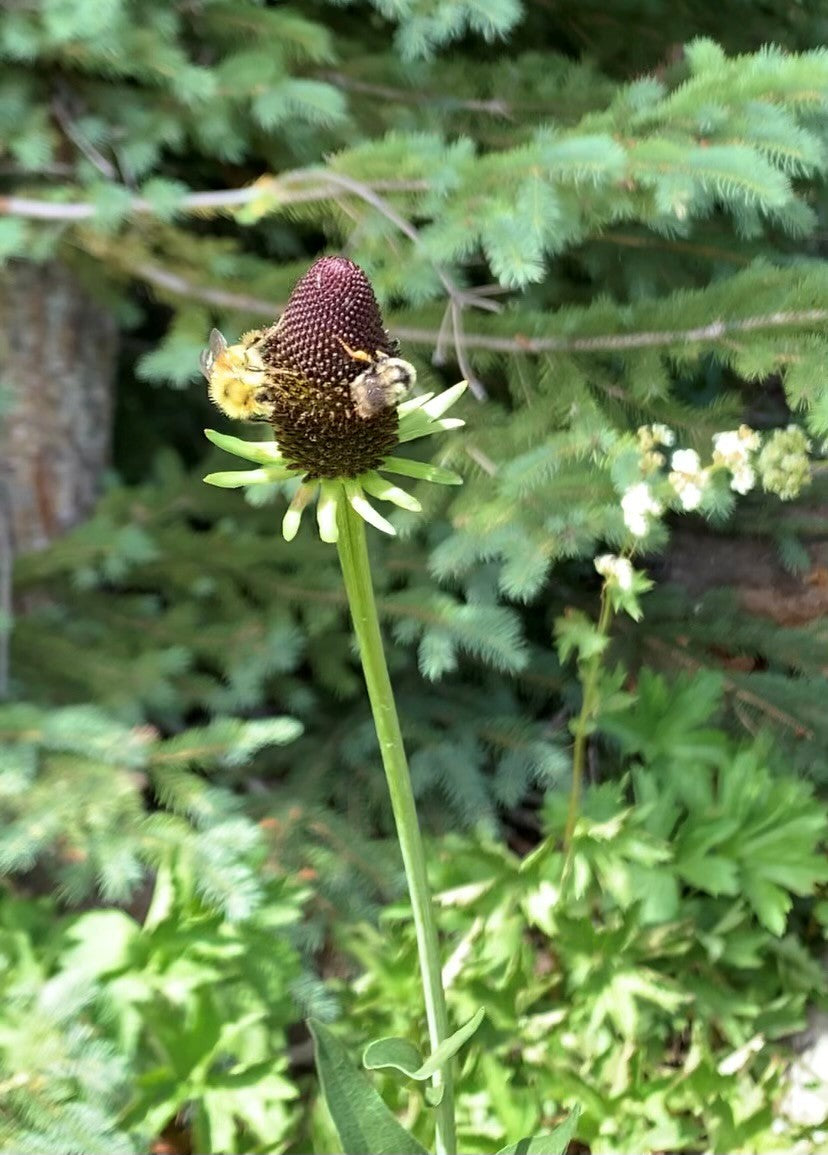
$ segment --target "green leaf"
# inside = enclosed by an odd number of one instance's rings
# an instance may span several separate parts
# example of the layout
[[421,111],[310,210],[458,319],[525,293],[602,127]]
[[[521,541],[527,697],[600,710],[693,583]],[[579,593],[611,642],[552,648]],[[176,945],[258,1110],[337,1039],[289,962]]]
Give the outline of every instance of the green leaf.
[[369,1070],[393,1068],[414,1079],[419,1079],[418,1073],[423,1063],[423,1058],[418,1048],[408,1040],[398,1037],[383,1037],[368,1044],[363,1053],[363,1065]]
[[317,1068],[325,1100],[345,1151],[371,1155],[427,1155],[425,1150],[398,1121],[365,1076],[352,1065],[344,1047],[326,1027],[316,1020],[309,1020],[309,1027],[314,1040]]
[[139,933],[139,925],[128,915],[118,909],[88,911],[74,923],[67,936],[72,945],[62,955],[62,964],[64,969],[90,976],[99,976],[118,970],[127,965],[132,945]]
[[363,1065],[370,1070],[390,1068],[395,1069],[415,1080],[422,1081],[430,1078],[453,1057],[478,1028],[485,1014],[484,1008],[479,1008],[475,1015],[448,1038],[444,1040],[424,1062],[417,1048],[406,1039],[394,1037],[385,1037],[369,1043],[363,1054]]
[[573,1137],[580,1113],[580,1107],[574,1107],[567,1119],[552,1131],[525,1138],[500,1150],[496,1155],[562,1155],[567,1149]]

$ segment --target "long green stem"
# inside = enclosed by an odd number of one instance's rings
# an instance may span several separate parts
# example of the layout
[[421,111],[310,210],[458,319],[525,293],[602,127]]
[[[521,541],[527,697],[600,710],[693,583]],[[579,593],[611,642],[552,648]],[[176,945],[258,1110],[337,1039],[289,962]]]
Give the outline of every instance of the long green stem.
[[[448,1035],[448,1020],[442,982],[438,937],[426,871],[425,857],[398,716],[386,662],[374,596],[363,520],[353,510],[343,495],[339,502],[337,515],[339,556],[389,790],[411,901],[417,940],[430,1042],[432,1052]],[[452,1070],[450,1061],[432,1078],[435,1089],[442,1088],[442,1098],[436,1109],[436,1155],[456,1155]]]
[[[585,763],[587,740],[597,705],[597,691],[603,651],[595,652],[586,662],[583,677],[582,705],[575,727],[575,739],[573,755],[573,770],[567,817],[563,842],[567,857],[564,869],[566,874],[569,863],[569,852],[579,809]],[[612,607],[606,588],[602,592],[601,608],[597,628],[600,637],[606,637],[612,616]]]

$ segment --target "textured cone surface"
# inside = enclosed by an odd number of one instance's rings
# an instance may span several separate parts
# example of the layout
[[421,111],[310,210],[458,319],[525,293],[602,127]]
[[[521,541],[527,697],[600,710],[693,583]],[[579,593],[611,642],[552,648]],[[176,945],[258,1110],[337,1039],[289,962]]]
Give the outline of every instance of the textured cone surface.
[[350,356],[344,346],[375,356],[378,351],[393,355],[396,348],[383,326],[382,319],[371,285],[362,270],[347,258],[331,257],[318,260],[297,284],[277,325],[266,334],[261,351],[272,381],[272,421],[283,456],[310,478],[353,477],[377,466],[398,440],[398,416],[393,406],[368,419],[357,416],[349,386],[369,365]]

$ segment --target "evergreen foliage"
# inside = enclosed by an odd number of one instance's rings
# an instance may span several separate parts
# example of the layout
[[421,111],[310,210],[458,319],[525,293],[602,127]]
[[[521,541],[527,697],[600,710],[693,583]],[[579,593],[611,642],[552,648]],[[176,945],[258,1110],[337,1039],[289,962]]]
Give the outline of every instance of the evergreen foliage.
[[[8,701],[0,704],[0,868],[16,898],[2,902],[2,963],[12,995],[0,1038],[3,1151],[138,1150],[182,1111],[208,1150],[266,1150],[331,1141],[321,1114],[303,1120],[294,1071],[280,1065],[267,1083],[258,1064],[285,1052],[287,1024],[307,1012],[333,1017],[310,966],[330,963],[332,910],[341,913],[340,943],[366,971],[346,1000],[353,1043],[410,1025],[389,1021],[414,1003],[411,935],[393,957],[379,951],[370,923],[400,892],[394,849],[368,838],[390,828],[375,736],[356,666],[334,552],[306,528],[288,549],[275,532],[295,482],[233,494],[202,486],[202,474],[228,465],[217,449],[203,461],[201,426],[214,423],[197,365],[213,324],[232,337],[272,321],[314,256],[345,252],[365,269],[423,390],[469,379],[465,430],[429,452],[466,480],[461,490],[411,484],[425,515],[396,512],[397,541],[373,540],[379,597],[416,792],[440,846],[447,938],[463,957],[455,992],[458,1023],[497,985],[483,1049],[470,1059],[463,1129],[471,1151],[552,1125],[575,1100],[585,1108],[578,1136],[596,1151],[767,1145],[783,1063],[774,1041],[797,1026],[820,984],[805,946],[818,948],[809,901],[824,879],[815,849],[823,813],[795,772],[824,784],[827,749],[824,602],[793,617],[766,613],[728,589],[659,584],[677,517],[655,518],[643,543],[631,536],[620,501],[641,476],[640,427],[663,423],[708,466],[713,434],[748,423],[768,436],[794,422],[811,437],[812,484],[788,503],[778,438],[762,450],[778,477],[745,499],[718,477],[692,520],[701,538],[769,542],[791,579],[821,588],[826,490],[828,274],[823,261],[828,153],[828,19],[818,0],[751,6],[641,0],[526,5],[516,0],[386,0],[307,3],[46,0],[5,6],[0,20],[0,259],[61,258],[117,313],[126,337],[113,478],[93,518],[44,552],[17,558]],[[641,623],[615,622],[604,660],[601,707],[589,728],[590,777],[565,906],[556,908],[562,805],[582,688],[567,655],[595,642],[596,554],[638,549],[656,583]],[[68,937],[50,942],[57,915],[28,896],[52,886],[62,903],[136,904],[159,869],[173,897],[143,946],[131,912],[128,958],[77,983]],[[218,945],[227,985],[203,956],[181,1002],[173,958],[185,933]],[[526,873],[495,839],[505,832],[521,852],[548,834],[547,853]],[[313,882],[312,900],[282,895],[273,865]],[[249,1049],[221,1033],[250,1006],[258,1017]],[[66,914],[60,936],[100,932],[93,915]],[[197,1022],[197,1041],[178,1050],[169,1034]],[[271,923],[292,909],[285,950]],[[38,1095],[17,1081],[24,1066],[40,1079]]]
[[[418,643],[418,663],[428,677],[454,671],[459,647],[504,670],[525,665],[516,618],[495,603],[544,599],[551,567],[565,558],[591,557],[603,539],[617,545],[617,496],[594,474],[593,457],[608,433],[663,420],[696,448],[753,407],[766,427],[786,422],[785,405],[763,401],[765,381],[779,374],[788,404],[820,439],[828,430],[828,396],[824,387],[826,278],[816,242],[821,217],[828,59],[822,50],[789,51],[819,42],[819,11],[771,9],[744,30],[723,19],[720,33],[730,50],[702,37],[648,76],[681,27],[714,29],[697,6],[630,5],[606,17],[586,59],[578,55],[585,26],[567,7],[542,16],[510,3],[320,7],[312,12],[246,3],[207,3],[194,10],[122,3],[13,9],[1,21],[0,47],[6,62],[1,101],[9,176],[17,198],[2,223],[6,256],[56,251],[83,269],[93,286],[106,276],[126,319],[136,317],[127,289],[142,281],[172,311],[166,338],[138,359],[140,379],[200,391],[197,356],[214,321],[233,334],[274,315],[321,235],[332,249],[345,247],[367,269],[423,381],[434,376],[428,354],[451,381],[460,369],[489,400],[468,407],[469,431],[451,456],[468,483],[442,512],[445,530],[411,548],[437,578],[455,582],[455,596],[429,594],[431,629],[400,621],[397,636]],[[169,697],[185,657],[172,641],[161,666],[132,663],[123,699],[141,697],[139,679]],[[247,654],[225,688],[227,709],[254,708],[269,658]],[[750,674],[770,725],[789,712],[785,681]],[[132,518],[119,528],[124,559],[145,547]],[[288,657],[300,640],[285,641],[274,622],[269,651]],[[804,714],[821,681],[797,684]],[[629,52],[622,75],[616,57],[619,27]],[[697,615],[675,632],[719,627]],[[743,516],[749,528],[770,509],[766,503]],[[140,427],[150,446],[158,439],[140,414]],[[432,515],[445,496],[427,494]],[[784,530],[788,558],[797,532]],[[824,743],[823,725],[806,729]]]

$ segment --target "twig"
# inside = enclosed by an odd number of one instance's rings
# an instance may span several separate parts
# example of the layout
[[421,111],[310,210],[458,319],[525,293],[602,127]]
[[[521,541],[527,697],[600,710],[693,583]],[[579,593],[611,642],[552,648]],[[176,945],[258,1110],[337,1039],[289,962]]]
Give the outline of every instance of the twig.
[[451,303],[449,300],[444,311],[438,331],[432,356],[432,364],[438,367],[442,367],[446,362],[446,347],[448,342],[451,319]]
[[118,172],[108,159],[101,154],[81,132],[72,119],[61,98],[56,95],[51,102],[51,109],[55,119],[65,135],[90,162],[93,166],[109,180],[118,180]]
[[450,309],[451,325],[456,355],[462,376],[466,380],[473,395],[479,400],[484,400],[487,396],[486,389],[476,376],[466,355],[466,348],[462,323],[462,309],[456,300],[452,299],[450,303]]
[[[563,843],[566,856],[562,877],[567,877],[571,865],[572,841],[579,812],[588,736],[599,705],[599,680],[602,668],[603,650],[599,650],[587,658],[579,661],[579,676],[582,687],[582,703],[574,728],[573,771]],[[601,608],[596,630],[601,639],[607,639],[612,618],[612,603],[605,583],[601,593]]]
[[414,89],[407,90],[385,85],[378,85],[358,80],[336,71],[324,71],[319,74],[321,78],[340,88],[399,102],[419,105],[432,103],[447,107],[452,110],[478,112],[506,118],[510,113],[510,108],[507,102],[497,98],[488,100],[455,98]]
[[128,271],[137,278],[174,294],[215,306],[222,309],[238,310],[252,314],[265,316],[271,319],[280,312],[283,306],[263,299],[227,290],[212,288],[195,284],[186,278],[163,267],[146,262],[129,266]]
[[496,476],[498,472],[498,467],[484,452],[473,445],[466,445],[464,448],[466,454],[472,460],[486,473],[490,476]]
[[[94,204],[85,202],[61,202],[14,196],[0,196],[0,215],[15,215],[30,219],[69,223],[94,217],[98,210]],[[316,170],[295,170],[272,180],[273,193],[279,204],[305,203],[332,198],[333,193],[327,173]],[[267,188],[261,181],[238,189],[225,189],[191,193],[182,197],[179,206],[181,211],[195,213],[237,208],[261,198]],[[393,181],[375,181],[364,187],[379,191],[394,193],[426,191],[429,187],[425,180]],[[135,214],[154,214],[157,210],[153,203],[140,195],[131,197],[129,211]],[[309,187],[304,187],[306,181],[317,182]]]

